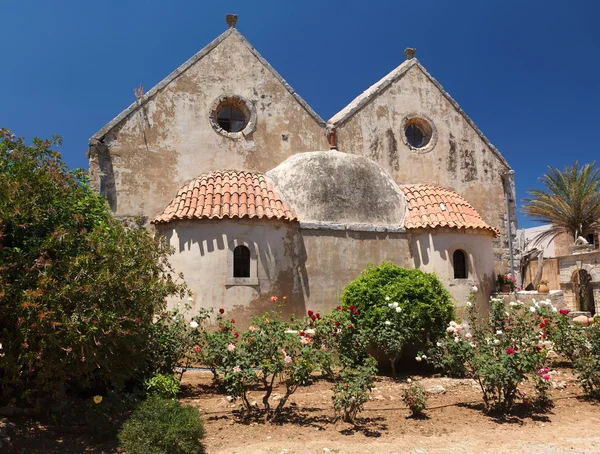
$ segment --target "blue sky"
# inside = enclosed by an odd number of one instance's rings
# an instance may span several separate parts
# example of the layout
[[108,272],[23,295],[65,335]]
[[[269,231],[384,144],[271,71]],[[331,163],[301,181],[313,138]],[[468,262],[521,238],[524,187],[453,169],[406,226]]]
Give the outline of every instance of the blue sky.
[[[2,70],[0,74],[0,125],[28,138],[58,134],[64,138],[63,156],[70,167],[86,167],[87,139],[135,100],[133,91],[141,82],[147,90],[225,30],[224,13],[239,13],[238,28],[323,119],[328,119],[362,91],[403,61],[403,49],[416,46],[418,59],[449,92],[515,169],[519,203],[549,165],[562,168],[576,159],[588,163],[600,157],[596,135],[600,129],[600,34],[598,1],[510,0],[419,0],[360,1],[354,0],[259,1],[125,0],[84,1],[67,0],[0,0]],[[520,227],[534,225],[519,213]]]

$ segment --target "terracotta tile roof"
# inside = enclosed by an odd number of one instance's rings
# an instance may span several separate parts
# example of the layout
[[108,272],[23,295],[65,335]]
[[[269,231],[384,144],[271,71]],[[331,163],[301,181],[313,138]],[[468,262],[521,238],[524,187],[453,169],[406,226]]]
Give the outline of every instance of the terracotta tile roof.
[[297,216],[275,191],[269,180],[263,174],[235,170],[213,172],[201,175],[183,186],[178,192],[176,196],[160,215],[155,218],[151,223],[162,223],[174,220],[185,219],[257,218],[278,219],[297,221]]
[[495,236],[499,236],[499,231],[487,224],[469,202],[457,193],[449,189],[437,186],[423,184],[399,186],[406,196],[407,212],[404,223],[406,229],[445,227],[463,229],[481,229],[491,231]]

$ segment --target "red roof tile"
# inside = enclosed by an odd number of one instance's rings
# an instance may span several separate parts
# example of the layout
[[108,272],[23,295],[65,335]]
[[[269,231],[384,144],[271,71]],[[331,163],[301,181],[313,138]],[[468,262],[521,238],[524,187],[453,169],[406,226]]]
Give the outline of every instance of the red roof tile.
[[492,232],[495,236],[499,236],[499,231],[485,223],[479,214],[470,203],[456,192],[446,188],[430,185],[420,184],[399,186],[405,195],[407,203],[407,213],[405,218],[404,225],[407,229],[446,227],[462,229],[481,229]]
[[297,221],[296,215],[286,202],[277,194],[269,180],[262,174],[243,171],[219,171],[201,175],[183,186],[162,213],[151,222],[160,223],[181,219],[246,218],[254,218],[281,219],[291,221]]

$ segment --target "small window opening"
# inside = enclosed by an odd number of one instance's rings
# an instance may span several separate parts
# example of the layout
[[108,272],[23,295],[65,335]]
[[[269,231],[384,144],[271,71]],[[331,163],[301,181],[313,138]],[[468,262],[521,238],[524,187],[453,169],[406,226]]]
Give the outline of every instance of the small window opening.
[[467,279],[467,261],[465,252],[461,250],[456,250],[453,255],[453,259],[454,277],[456,279]]
[[586,238],[589,244],[593,246],[594,246],[594,233],[590,233],[589,235],[588,233]]
[[234,254],[233,277],[236,278],[246,278],[250,277],[250,251],[248,247],[244,246],[238,246],[234,249],[233,256]]
[[419,127],[414,124],[411,124],[406,127],[405,132],[406,137],[407,141],[411,146],[415,148],[419,148],[423,147],[426,143],[425,137],[426,137],[424,133]]
[[228,132],[238,132],[243,130],[247,124],[247,120],[242,110],[233,104],[224,104],[218,109],[217,118],[219,125],[222,129]]

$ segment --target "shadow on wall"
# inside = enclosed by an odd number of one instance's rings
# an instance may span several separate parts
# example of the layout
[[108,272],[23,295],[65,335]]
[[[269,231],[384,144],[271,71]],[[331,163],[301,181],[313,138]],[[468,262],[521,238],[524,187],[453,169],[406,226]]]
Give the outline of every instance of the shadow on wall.
[[100,180],[100,193],[107,201],[113,213],[117,210],[117,194],[112,158],[107,146],[103,145],[98,145],[98,162],[100,174],[99,178]]
[[[221,228],[215,228],[215,222],[204,228],[193,221],[184,221],[183,228],[178,228],[178,222],[157,226],[158,233],[166,238],[171,245],[177,228],[178,245],[174,245],[178,255],[197,251],[199,255],[196,270],[214,274],[214,270],[205,267],[214,267],[215,261],[208,260],[202,264],[202,258],[207,259],[211,254],[218,253],[221,258],[215,262],[222,264],[224,256],[236,240],[248,242],[256,252],[258,285],[226,285],[225,281],[229,274],[229,264],[223,267],[222,275],[215,274],[215,279],[205,284],[211,288],[193,288],[194,293],[213,296],[207,306],[217,308],[225,306],[233,307],[231,314],[240,324],[247,324],[252,316],[262,314],[267,311],[272,311],[277,307],[270,300],[270,296],[277,296],[282,304],[284,295],[287,299],[281,309],[283,318],[288,318],[292,313],[301,316],[307,312],[306,299],[310,297],[310,287],[306,264],[307,256],[304,242],[295,225],[288,226],[276,225],[266,226],[257,222],[256,227],[246,223],[238,225],[238,220],[217,221],[223,224]],[[184,279],[191,274],[189,269],[176,269],[184,274]],[[239,233],[238,227],[244,228],[243,233]]]

